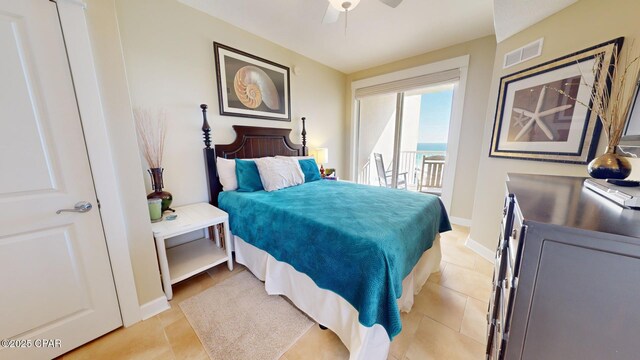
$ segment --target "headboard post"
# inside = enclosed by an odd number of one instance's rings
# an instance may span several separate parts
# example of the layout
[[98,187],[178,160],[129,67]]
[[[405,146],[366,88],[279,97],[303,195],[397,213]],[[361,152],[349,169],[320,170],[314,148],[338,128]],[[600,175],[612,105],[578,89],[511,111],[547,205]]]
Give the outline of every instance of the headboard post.
[[201,104],[200,107],[202,109],[203,117],[203,124],[202,129],[204,138],[205,148],[211,148],[211,142],[210,135],[211,129],[209,124],[207,120],[207,116],[206,112],[208,108],[208,104]]
[[306,117],[303,117],[301,118],[302,122],[302,133],[301,131],[302,139],[302,143],[303,149],[302,147],[303,156],[307,156],[308,154],[308,149],[306,145],[306,136],[307,134],[305,125]]
[[218,205],[218,194],[222,191],[217,171],[216,156],[215,146],[211,148],[211,140],[210,135],[211,129],[207,119],[207,112],[208,106],[205,104],[201,104],[200,107],[202,109],[203,119],[203,124],[202,128],[204,139],[205,148],[203,149],[205,161],[208,189],[209,193],[210,204],[216,206]]

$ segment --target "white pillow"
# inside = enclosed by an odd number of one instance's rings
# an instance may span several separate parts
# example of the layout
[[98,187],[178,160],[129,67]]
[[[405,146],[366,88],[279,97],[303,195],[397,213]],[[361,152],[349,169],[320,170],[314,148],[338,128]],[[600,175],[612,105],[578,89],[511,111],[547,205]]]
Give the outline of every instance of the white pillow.
[[236,165],[234,159],[228,159],[217,157],[217,167],[219,179],[224,191],[235,191],[238,187],[236,172]]
[[254,160],[258,169],[263,186],[266,191],[272,191],[305,183],[304,182],[304,175],[302,171],[298,159],[291,157],[268,157]]

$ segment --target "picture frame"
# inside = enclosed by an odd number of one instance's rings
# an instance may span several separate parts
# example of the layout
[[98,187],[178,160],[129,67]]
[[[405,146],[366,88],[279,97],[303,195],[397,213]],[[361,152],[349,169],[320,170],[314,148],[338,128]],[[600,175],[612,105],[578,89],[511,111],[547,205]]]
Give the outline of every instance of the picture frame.
[[[607,80],[607,71],[612,71],[613,52],[622,46],[623,38],[618,38],[565,56],[564,56],[501,78],[489,156],[515,159],[583,164],[587,164],[595,155],[601,128],[601,124],[596,113],[590,111],[592,91],[600,84],[611,87]],[[602,58],[602,70],[596,75],[593,71],[595,62]]]
[[291,121],[290,80],[290,68],[228,46],[214,42],[214,51],[220,115],[282,121]]
[[637,79],[632,102],[626,122],[623,135],[616,149],[616,153],[627,157],[640,158],[640,78]]

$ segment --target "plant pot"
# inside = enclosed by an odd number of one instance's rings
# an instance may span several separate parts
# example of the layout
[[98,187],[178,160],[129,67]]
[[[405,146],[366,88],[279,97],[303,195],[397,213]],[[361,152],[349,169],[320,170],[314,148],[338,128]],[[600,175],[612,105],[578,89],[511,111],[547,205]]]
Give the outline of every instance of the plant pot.
[[152,186],[155,191],[147,195],[147,199],[161,199],[162,203],[161,211],[163,212],[170,209],[173,198],[171,193],[163,190],[163,168],[152,168],[148,170],[151,177]]
[[587,169],[590,176],[597,179],[625,179],[630,175],[632,166],[630,162],[625,158],[615,153],[615,151],[609,149],[613,149],[616,147],[608,147],[606,153],[597,157],[590,162]]

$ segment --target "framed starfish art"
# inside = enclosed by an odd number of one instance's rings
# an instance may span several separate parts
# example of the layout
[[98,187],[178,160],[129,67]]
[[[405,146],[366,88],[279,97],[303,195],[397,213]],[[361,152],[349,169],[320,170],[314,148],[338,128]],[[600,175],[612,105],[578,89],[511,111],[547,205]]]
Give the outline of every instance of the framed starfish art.
[[601,126],[596,114],[590,111],[592,90],[605,81],[607,75],[604,71],[594,75],[594,66],[602,54],[602,69],[610,69],[615,44],[621,47],[623,38],[619,38],[539,65],[501,78],[490,152],[490,157],[501,157],[531,160],[586,164],[594,157],[600,133]]

